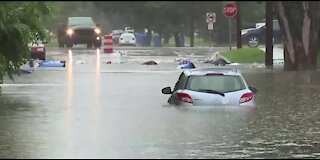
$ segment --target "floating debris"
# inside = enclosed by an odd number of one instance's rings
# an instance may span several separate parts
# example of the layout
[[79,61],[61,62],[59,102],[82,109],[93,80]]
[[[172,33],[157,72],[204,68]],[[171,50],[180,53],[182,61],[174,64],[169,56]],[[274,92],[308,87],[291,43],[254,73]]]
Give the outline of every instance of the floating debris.
[[86,64],[86,61],[82,60],[78,60],[80,61],[76,61],[76,64]]
[[196,68],[194,64],[190,61],[183,61],[179,63],[178,68],[181,69],[192,69]]
[[142,65],[157,65],[158,63],[154,61],[149,61],[142,63]]

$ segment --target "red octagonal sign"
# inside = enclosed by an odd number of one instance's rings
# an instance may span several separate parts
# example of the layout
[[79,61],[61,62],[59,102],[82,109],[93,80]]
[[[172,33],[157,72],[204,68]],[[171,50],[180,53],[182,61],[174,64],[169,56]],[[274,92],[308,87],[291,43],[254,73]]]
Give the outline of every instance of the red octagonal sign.
[[223,8],[223,14],[227,17],[232,18],[237,15],[237,5],[234,3],[226,3]]

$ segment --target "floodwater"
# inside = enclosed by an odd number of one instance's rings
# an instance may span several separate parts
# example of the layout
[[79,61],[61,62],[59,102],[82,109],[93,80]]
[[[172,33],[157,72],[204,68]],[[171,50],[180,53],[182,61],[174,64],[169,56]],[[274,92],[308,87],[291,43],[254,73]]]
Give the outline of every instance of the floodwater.
[[[253,108],[225,107],[195,107],[179,108],[170,106],[166,103],[168,95],[161,95],[161,88],[168,86],[173,86],[180,73],[176,68],[176,64],[166,61],[155,66],[146,66],[131,62],[107,64],[103,62],[108,56],[93,52],[85,55],[80,49],[63,53],[67,61],[67,68],[38,68],[33,73],[16,77],[15,83],[7,79],[2,87],[0,99],[0,158],[320,158],[320,74],[316,72],[284,72],[277,70],[267,70],[263,68],[240,67],[249,85],[257,88],[257,106]],[[195,65],[201,67],[207,67],[199,63]],[[77,62],[86,59],[83,63]]]

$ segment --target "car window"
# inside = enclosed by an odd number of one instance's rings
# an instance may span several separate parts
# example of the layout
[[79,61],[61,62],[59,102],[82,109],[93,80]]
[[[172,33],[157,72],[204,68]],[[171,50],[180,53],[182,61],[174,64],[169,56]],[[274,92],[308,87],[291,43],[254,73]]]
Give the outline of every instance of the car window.
[[186,81],[187,81],[187,78],[184,73],[181,73],[179,77],[178,81],[177,81],[173,91],[176,91],[180,89],[184,89]]
[[245,89],[245,85],[243,81],[240,76],[234,75],[209,75],[205,76],[190,76],[185,89],[197,91],[202,90],[211,90],[218,91],[224,93],[241,90]]
[[92,18],[88,17],[69,17],[68,21],[68,25],[73,26],[94,26],[94,22]]

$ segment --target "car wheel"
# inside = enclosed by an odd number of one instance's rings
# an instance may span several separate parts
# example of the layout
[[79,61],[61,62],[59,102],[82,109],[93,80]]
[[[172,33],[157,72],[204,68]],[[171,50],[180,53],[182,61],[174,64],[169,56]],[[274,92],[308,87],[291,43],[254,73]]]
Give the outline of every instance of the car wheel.
[[259,40],[257,36],[250,36],[248,39],[248,46],[254,48],[258,46],[259,44]]
[[94,44],[94,48],[101,48],[101,41],[100,43],[98,42]]
[[68,43],[66,44],[67,48],[72,48],[73,46],[73,44],[72,43]]
[[59,46],[60,48],[64,48],[65,44],[61,42],[59,42]]
[[87,43],[87,48],[92,48],[93,44],[92,46],[92,43]]

